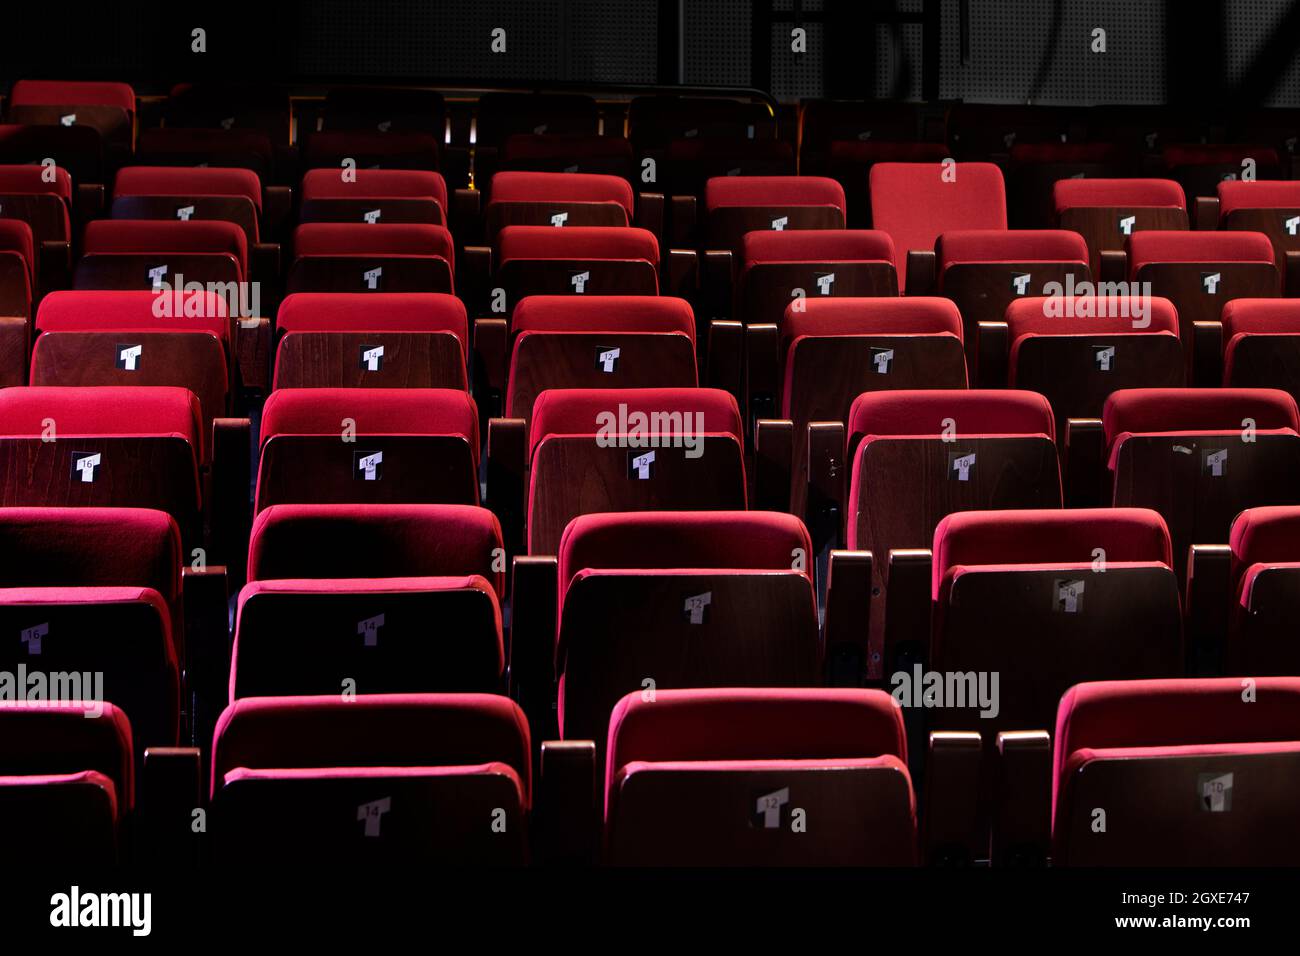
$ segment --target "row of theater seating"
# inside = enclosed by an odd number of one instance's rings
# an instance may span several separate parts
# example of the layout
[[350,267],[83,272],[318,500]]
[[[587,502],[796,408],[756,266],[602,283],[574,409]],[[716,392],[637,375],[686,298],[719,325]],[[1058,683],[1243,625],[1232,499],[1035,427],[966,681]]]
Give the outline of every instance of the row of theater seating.
[[[450,506],[279,506],[259,516],[247,585],[241,595],[226,707],[216,722],[210,761],[211,853],[244,859],[370,857],[521,863],[533,847],[547,860],[595,858],[604,819],[603,859],[626,863],[911,864],[991,857],[997,862],[1074,864],[1291,863],[1297,850],[1290,821],[1300,686],[1294,678],[1149,679],[1184,672],[1179,598],[1163,521],[1144,509],[966,512],[949,515],[935,532],[934,629],[928,654],[913,655],[916,685],[910,692],[822,688],[821,662],[859,622],[829,619],[822,645],[811,576],[789,560],[810,541],[792,516],[754,512],[589,514],[570,523],[561,552],[557,644],[510,650],[512,673],[526,651],[559,673],[559,738],[541,745],[541,782],[530,780],[541,726],[499,691],[505,664],[497,599],[503,578],[486,559],[500,539],[486,511]],[[149,852],[185,857],[199,780],[198,751],[176,748],[181,682],[177,668],[179,533],[166,515],[145,509],[4,509],[0,517],[11,581],[43,584],[5,590],[0,610],[26,647],[6,664],[73,673],[102,671],[110,705],[11,703],[0,709],[0,796],[18,844],[105,859]],[[1300,507],[1247,510],[1232,529],[1239,620],[1248,641],[1287,644],[1300,566],[1294,559]],[[922,668],[960,676],[923,684]],[[673,690],[685,683],[750,689]]]
[[[124,140],[101,220],[64,164],[0,167],[0,214],[16,248],[0,258],[25,285],[1,331],[0,510],[13,670],[103,673],[108,706],[95,721],[70,708],[18,708],[31,730],[0,737],[0,799],[15,802],[26,840],[73,832],[102,855],[190,855],[193,809],[211,804],[214,836],[199,851],[371,854],[477,861],[888,863],[963,861],[1105,863],[1294,862],[1283,796],[1292,782],[1297,654],[1287,636],[1300,568],[1299,312],[1296,294],[1296,183],[1220,182],[1215,205],[1197,189],[1192,233],[1184,191],[1171,180],[1047,179],[1061,229],[1010,230],[1002,172],[992,163],[853,161],[854,177],[770,176],[740,164],[666,199],[607,171],[570,170],[565,151],[603,155],[552,115],[495,151],[482,126],[473,197],[404,155],[401,129],[335,136],[335,154],[291,187],[229,158],[216,131],[179,150],[184,129],[138,136],[173,142],[175,165],[135,164]],[[879,689],[933,672],[970,680],[897,708]],[[221,288],[259,282],[266,309],[243,310],[218,291],[171,291],[176,274]],[[704,122],[662,142],[663,156],[717,159]],[[375,105],[335,96],[305,150],[324,156],[334,117]],[[22,122],[63,121],[66,103],[31,104],[31,85],[9,105]],[[513,148],[551,163],[544,171],[488,170]],[[776,140],[757,112],[742,152]],[[112,743],[96,750],[70,724]]]

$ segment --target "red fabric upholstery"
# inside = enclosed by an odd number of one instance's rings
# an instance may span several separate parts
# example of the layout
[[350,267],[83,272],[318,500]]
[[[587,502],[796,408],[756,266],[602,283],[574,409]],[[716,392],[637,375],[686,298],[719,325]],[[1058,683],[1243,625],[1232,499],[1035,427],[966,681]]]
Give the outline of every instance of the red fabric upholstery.
[[35,194],[49,194],[58,196],[70,203],[72,198],[72,178],[66,169],[54,167],[54,181],[46,181],[47,171],[45,167],[40,165],[0,165],[0,194],[12,195]]
[[452,332],[460,341],[464,352],[468,353],[468,322],[466,310],[461,298],[443,293],[295,293],[284,298],[277,313],[277,327],[283,332],[340,331],[397,332]]
[[212,293],[193,293],[183,296],[182,307],[193,305],[191,311],[201,314],[192,316],[184,314],[167,316],[155,316],[153,309],[159,298],[151,291],[112,290],[108,291],[56,291],[45,296],[37,312],[36,327],[41,332],[102,331],[112,330],[131,331],[196,331],[209,332],[225,342],[230,338],[225,299]]
[[1039,393],[1010,389],[934,389],[930,390],[890,390],[864,393],[854,400],[849,413],[847,434],[851,442],[854,437],[925,435],[937,436],[943,433],[943,420],[952,419],[955,423],[955,435],[1042,435],[1054,440],[1055,430],[1053,412],[1047,400]]
[[424,170],[358,169],[352,171],[356,179],[344,182],[341,169],[310,169],[303,175],[301,200],[326,199],[382,198],[432,198],[445,210],[448,204],[446,182],[439,173]]
[[879,230],[853,229],[832,229],[828,230],[764,230],[745,233],[742,242],[742,256],[747,265],[765,262],[859,262],[863,261],[895,263],[895,252],[892,240],[888,234]]
[[125,714],[109,702],[76,703],[7,701],[0,711],[0,776],[59,776],[94,771],[112,780],[119,812],[123,812],[134,807],[134,772],[132,731]]
[[[988,163],[957,163],[952,165],[952,182],[945,182],[943,174],[949,167],[942,163],[877,163],[870,169],[870,184],[873,226],[892,235],[899,262],[905,262],[910,250],[932,250],[940,234],[948,231],[967,229],[1007,229],[1007,216],[1003,175],[996,165]],[[900,293],[905,287],[905,270],[900,270]]]
[[1052,188],[1057,213],[1076,207],[1165,207],[1186,209],[1186,201],[1182,187],[1175,181],[1164,179],[1059,179]]
[[401,504],[367,505],[289,505],[268,506],[257,515],[252,528],[247,581],[294,578],[346,578],[433,577],[478,574],[492,582],[499,595],[503,591],[504,573],[496,570],[496,550],[502,547],[500,524],[491,511],[477,506]]
[[695,341],[695,318],[690,303],[684,299],[665,296],[559,296],[537,295],[524,297],[516,307],[512,316],[512,329],[516,334],[528,332],[683,333]]
[[1232,525],[1229,541],[1232,559],[1234,581],[1240,584],[1244,573],[1250,565],[1300,562],[1300,506],[1266,506],[1246,509],[1237,516]]
[[164,257],[169,253],[225,254],[232,256],[239,266],[242,279],[249,275],[248,246],[246,232],[233,222],[214,220],[123,220],[101,219],[88,223],[84,232],[84,254],[143,253]]
[[309,223],[298,226],[294,235],[295,254],[299,257],[310,256],[419,256],[444,258],[454,268],[454,244],[450,233],[445,227],[426,224]]
[[208,167],[129,166],[118,172],[114,185],[114,196],[240,196],[248,198],[260,215],[262,207],[262,187],[257,173],[247,169]]
[[1250,334],[1300,334],[1300,300],[1287,298],[1264,298],[1258,299],[1240,298],[1228,301],[1222,310],[1223,340],[1228,348],[1240,336]]
[[481,694],[419,694],[359,695],[351,702],[335,696],[245,698],[231,703],[222,714],[215,729],[212,756],[212,793],[220,789],[228,773],[239,768],[250,770],[336,768],[424,768],[503,763],[514,769],[523,785],[526,807],[531,791],[531,744],[526,717],[516,704],[504,696]]
[[135,96],[131,85],[117,82],[30,80],[20,80],[13,85],[9,100],[10,106],[59,106],[96,105],[120,107],[130,115],[135,112]]
[[[1178,315],[1173,303],[1165,297],[1149,297],[1149,324],[1137,326],[1134,319],[1137,297],[1088,297],[1078,296],[1070,303],[1045,297],[1024,297],[1015,299],[1008,307],[1004,316],[1013,345],[1027,335],[1087,335],[1091,334],[1164,333],[1178,334]],[[1045,315],[1049,302],[1060,311],[1060,315]]]
[[1241,678],[1218,678],[1110,681],[1079,684],[1069,690],[1061,699],[1056,722],[1053,794],[1053,819],[1056,814],[1071,757],[1079,751],[1124,748],[1163,748],[1193,745],[1227,745],[1300,741],[1300,677],[1254,677],[1254,701],[1245,702]]
[[838,182],[830,178],[807,176],[721,176],[708,179],[705,190],[705,205],[708,210],[727,206],[760,207],[807,206],[834,206],[845,214],[846,206],[843,188]]
[[1220,181],[1217,188],[1220,222],[1233,211],[1239,209],[1278,208],[1285,209],[1300,208],[1300,182],[1259,180],[1253,181]]
[[1142,266],[1151,263],[1206,263],[1251,262],[1274,264],[1275,254],[1268,237],[1261,233],[1240,231],[1212,232],[1208,231],[1143,230],[1132,233],[1126,240],[1130,277],[1134,277]]
[[341,435],[341,420],[348,418],[355,420],[355,433],[359,436],[390,435],[461,435],[468,441],[477,465],[479,447],[478,411],[472,398],[464,391],[452,389],[398,388],[283,388],[274,390],[265,403],[261,424],[260,440],[263,444],[275,435]]
[[160,386],[97,386],[85,387],[30,386],[21,388],[0,389],[0,435],[40,437],[46,433],[45,420],[55,420],[58,437],[72,436],[179,435],[190,444],[200,459],[204,447],[201,412],[198,399],[186,388]]
[[506,226],[498,232],[497,241],[501,264],[514,259],[576,259],[644,260],[658,267],[659,249],[654,234],[644,229],[632,227],[566,227],[560,230],[550,226]]
[[961,263],[1036,262],[1063,262],[1082,265],[1088,265],[1089,255],[1087,245],[1078,233],[1064,230],[947,230],[938,237],[935,245],[940,272],[952,265]]
[[26,221],[15,219],[0,219],[0,252],[15,252],[21,256],[26,266],[28,291],[29,297],[35,284],[35,274],[36,262],[34,237],[30,226]]
[[491,203],[533,202],[578,203],[616,203],[622,206],[630,222],[634,214],[633,191],[628,181],[618,176],[593,174],[506,171],[496,173],[492,178],[490,188]]
[[734,436],[743,448],[743,427],[735,398],[726,391],[708,388],[650,388],[646,389],[552,389],[544,391],[535,402],[531,422],[530,449],[534,449],[547,435],[597,435],[601,429],[602,416],[612,414],[617,418],[620,405],[626,405],[628,416],[638,412],[650,415],[656,412],[684,414],[703,413],[704,434],[728,434]]
[[170,606],[178,607],[181,591],[181,545],[179,528],[166,512],[148,509],[83,507],[53,508],[7,507],[0,510],[0,582],[9,587],[67,586],[72,587],[144,587],[157,591]]
[[1245,158],[1252,158],[1261,166],[1276,165],[1280,162],[1276,149],[1256,145],[1236,144],[1197,144],[1172,144],[1164,147],[1162,155],[1165,165],[1172,168],[1181,166],[1230,164],[1239,165]]
[[1092,564],[1095,549],[1104,549],[1107,564],[1136,562],[1172,565],[1172,547],[1164,519],[1154,510],[1133,508],[1059,509],[956,512],[943,518],[935,530],[933,549],[932,599],[941,600],[945,583],[963,566]]
[[666,512],[588,513],[570,521],[561,539],[558,563],[561,592],[565,591],[575,575],[585,569],[662,569],[795,570],[796,553],[800,548],[805,559],[813,552],[810,536],[802,521],[792,515],[774,512],[716,511]]
[[950,334],[960,341],[963,337],[962,319],[956,305],[948,298],[915,296],[903,298],[875,297],[814,298],[804,300],[802,310],[795,310],[793,302],[786,307],[781,330],[780,352],[783,363],[788,357],[790,348],[798,338],[806,336],[890,335]]
[[885,691],[858,689],[793,689],[739,688],[699,690],[659,690],[652,701],[645,701],[638,691],[623,697],[612,711],[609,727],[604,790],[607,798],[620,769],[634,761],[835,760],[893,755],[906,762],[906,739],[900,707]]
[[1125,434],[1232,431],[1240,432],[1245,418],[1253,418],[1258,430],[1288,429],[1300,431],[1300,415],[1294,398],[1287,393],[1276,389],[1230,388],[1148,388],[1120,390],[1109,395],[1103,409],[1103,426],[1108,449],[1113,447]]
[[1128,151],[1122,144],[1102,142],[1082,143],[1043,142],[1039,143],[1017,143],[1012,146],[1009,154],[1011,163],[1063,163],[1070,164],[1120,162],[1128,158]]

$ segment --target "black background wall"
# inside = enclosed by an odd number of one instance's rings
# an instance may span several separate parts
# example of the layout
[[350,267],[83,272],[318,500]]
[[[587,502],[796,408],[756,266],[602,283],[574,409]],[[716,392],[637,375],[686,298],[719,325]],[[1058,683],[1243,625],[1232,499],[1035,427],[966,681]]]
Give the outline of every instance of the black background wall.
[[[225,77],[236,80],[395,79],[489,84],[562,82],[641,83],[759,86],[784,99],[825,95],[956,99],[1067,104],[1188,102],[1196,106],[1225,98],[1248,105],[1300,106],[1300,4],[1293,0],[664,0],[268,0],[260,4],[213,0],[189,7],[161,0],[118,0],[94,5],[8,4],[0,44],[4,80],[25,76],[124,77],[155,93],[180,78]],[[807,53],[792,54],[790,32],[796,25],[807,31]],[[492,29],[506,29],[507,53],[489,53]],[[191,53],[191,29],[207,30],[207,53]],[[1092,30],[1106,29],[1107,52],[1091,52]]]

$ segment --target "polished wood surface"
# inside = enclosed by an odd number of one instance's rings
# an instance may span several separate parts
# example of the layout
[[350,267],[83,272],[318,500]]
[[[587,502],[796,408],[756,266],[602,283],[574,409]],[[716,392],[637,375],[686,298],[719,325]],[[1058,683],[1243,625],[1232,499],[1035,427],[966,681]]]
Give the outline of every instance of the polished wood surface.
[[[276,352],[274,384],[276,388],[299,387],[428,388],[452,388],[464,390],[467,386],[466,368],[460,340],[451,332],[332,332],[288,332],[281,339]],[[361,355],[377,347],[383,347],[383,356],[378,368],[371,372]]]

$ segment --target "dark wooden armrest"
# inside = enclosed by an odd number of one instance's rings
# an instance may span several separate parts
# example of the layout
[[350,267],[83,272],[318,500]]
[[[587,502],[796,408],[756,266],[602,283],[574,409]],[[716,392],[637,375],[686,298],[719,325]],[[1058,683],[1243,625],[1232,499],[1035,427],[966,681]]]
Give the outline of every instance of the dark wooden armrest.
[[1104,282],[1118,282],[1126,280],[1127,271],[1127,253],[1123,250],[1102,250],[1099,255],[1099,279]]
[[[697,298],[699,281],[699,259],[695,250],[678,248],[673,248],[668,251],[664,270],[661,275],[661,293],[693,301]],[[697,340],[699,336],[700,321],[697,315]]]
[[1219,201],[1217,197],[1200,196],[1195,198],[1194,215],[1194,229],[1201,231],[1217,230],[1219,222]]
[[739,321],[715,320],[708,325],[706,362],[703,384],[728,391],[736,398],[738,407],[744,407],[744,327]]
[[149,865],[190,868],[198,863],[202,832],[206,832],[206,811],[203,806],[203,765],[200,747],[150,747],[145,750],[137,800],[138,833]]
[[1193,325],[1192,358],[1193,368],[1193,385],[1203,387],[1217,387],[1223,385],[1223,330],[1222,323],[1218,321],[1195,321]]
[[505,397],[508,371],[508,328],[506,318],[476,318],[473,323],[473,351],[475,394],[481,416],[491,417],[505,412],[503,405]]
[[752,423],[761,418],[773,418],[781,412],[777,405],[780,388],[780,365],[778,327],[773,323],[751,324],[745,328],[746,352],[746,388],[747,404],[740,406],[748,412],[746,423],[752,427]]
[[870,551],[831,550],[829,558],[825,600],[825,631],[826,673],[829,686],[861,687],[865,684],[871,651],[869,646],[870,616],[872,593],[872,555]]
[[259,242],[252,245],[249,251],[250,257],[250,269],[251,277],[263,283],[277,284],[279,279],[281,266],[281,248],[279,242]]
[[188,692],[187,702],[191,725],[191,743],[201,748],[207,758],[217,718],[228,702],[231,647],[229,612],[230,583],[226,567],[213,564],[200,569],[191,565],[183,569],[182,579],[185,625],[184,641],[180,650],[185,670],[185,685]]
[[932,732],[929,737],[925,776],[922,794],[922,859],[930,865],[966,865],[986,856],[978,831],[978,815],[983,746],[980,734],[972,732]]
[[1050,851],[1051,820],[1052,750],[1050,735],[1045,730],[1016,732],[1002,732],[997,735],[998,760],[996,809],[991,832],[990,852],[992,865],[1031,866],[1045,865]]
[[527,713],[533,740],[542,740],[558,735],[555,709],[556,671],[556,622],[558,595],[558,565],[555,556],[518,556],[513,563],[513,603],[510,632],[509,664],[510,672],[510,694]]
[[669,226],[672,246],[694,247],[697,227],[697,201],[695,196],[687,195],[672,195],[669,200]]
[[52,291],[69,288],[71,284],[71,247],[69,242],[61,240],[45,240],[40,245],[38,260],[39,264],[38,287],[32,291],[36,300]]
[[450,198],[450,208],[448,212],[449,225],[454,234],[463,244],[483,242],[481,213],[482,209],[482,194],[479,190],[467,188],[456,188]]
[[792,483],[794,422],[787,420],[760,419],[756,422],[754,447],[755,461],[755,510],[790,511]]
[[1300,251],[1294,250],[1286,250],[1284,265],[1284,295],[1288,297],[1300,297]]
[[229,565],[236,585],[243,583],[249,533],[251,529],[251,504],[249,499],[250,449],[250,420],[246,418],[215,418],[213,423],[209,510],[209,540],[213,562]]
[[283,185],[269,185],[264,188],[263,209],[263,219],[266,235],[276,242],[282,242],[288,238],[293,228],[293,208],[294,196],[292,187]]
[[524,514],[526,491],[528,443],[527,422],[523,419],[494,418],[488,421],[487,460],[486,465],[487,503],[501,522],[504,541],[508,554],[516,554],[525,550],[524,533]]
[[269,318],[250,317],[239,319],[236,326],[236,359],[240,384],[243,389],[257,395],[265,395],[270,392],[272,380],[272,328]]
[[513,303],[505,303],[504,296],[494,297],[498,300],[493,302],[492,285],[493,254],[491,247],[479,245],[467,245],[458,251],[456,287],[468,310],[471,315],[495,314],[503,315]]
[[841,541],[847,469],[844,462],[845,446],[845,425],[841,422],[813,422],[808,425],[807,438],[808,478],[806,520],[816,554],[820,556],[825,549],[837,547]]
[[733,256],[730,250],[705,250],[700,257],[700,272],[699,307],[709,319],[720,320],[732,318],[733,296]]
[[666,203],[664,194],[656,192],[643,192],[636,195],[634,225],[647,230],[654,234],[661,249],[666,248],[668,237],[665,232]]
[[937,278],[937,260],[934,250],[909,250],[907,254],[906,267],[906,295],[933,295],[936,288]]
[[103,184],[93,183],[80,183],[75,186],[73,197],[73,230],[74,241],[78,244],[86,223],[94,219],[102,217],[105,210],[105,188]]
[[1186,589],[1186,642],[1189,673],[1195,677],[1234,672],[1225,636],[1229,631],[1234,600],[1231,548],[1225,544],[1192,544],[1189,550]]
[[25,385],[27,381],[31,346],[29,322],[25,315],[0,316],[0,388]]
[[887,684],[894,673],[911,670],[914,664],[927,662],[929,655],[932,601],[931,590],[932,552],[928,549],[891,549],[888,556],[888,595],[886,601],[881,675]]
[[1106,506],[1111,502],[1111,492],[1107,485],[1108,472],[1103,424],[1101,419],[1069,418],[1066,424],[1064,455],[1065,506],[1074,508]]
[[590,865],[596,862],[600,841],[600,803],[597,790],[595,742],[591,740],[548,740],[541,743],[540,779],[535,814],[539,862],[546,864]]
[[1008,384],[1009,364],[1009,327],[1005,321],[980,321],[977,326],[977,364],[975,378],[981,387],[990,388],[1004,387]]

